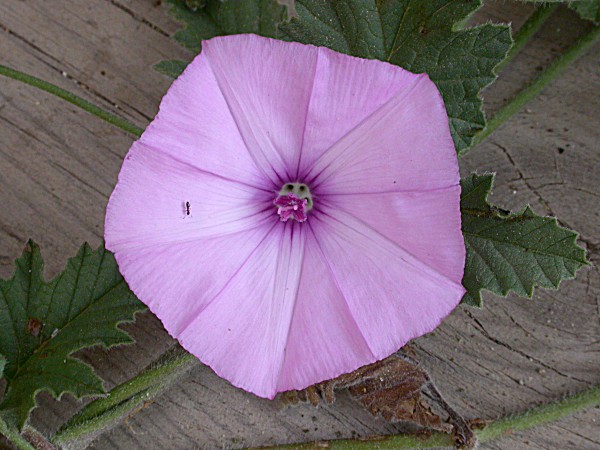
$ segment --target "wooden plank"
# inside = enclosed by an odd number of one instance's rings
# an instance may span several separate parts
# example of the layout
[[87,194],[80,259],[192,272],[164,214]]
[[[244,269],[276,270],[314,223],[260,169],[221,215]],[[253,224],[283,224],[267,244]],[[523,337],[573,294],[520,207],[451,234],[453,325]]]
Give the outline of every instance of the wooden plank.
[[[538,291],[533,301],[515,298],[499,299],[488,294],[483,310],[459,308],[435,332],[416,341],[417,353],[449,401],[468,417],[490,418],[521,410],[597,383],[600,377],[597,339],[600,281],[597,267],[583,270],[575,281],[565,282],[558,292]],[[56,274],[84,240],[100,244],[105,205],[132,137],[59,100],[12,81],[2,80],[0,86],[0,200],[0,275],[7,277],[27,238],[32,237],[42,245],[49,275]],[[177,29],[175,23],[154,0],[108,0],[82,3],[74,0],[34,1],[5,0],[0,5],[0,55],[2,63],[27,71],[73,91],[102,106],[110,108],[143,127],[153,116],[170,81],[148,68],[158,60],[192,57],[167,37]],[[530,202],[538,213],[556,213],[564,223],[581,231],[593,261],[598,261],[600,236],[598,175],[589,168],[600,167],[597,118],[600,110],[600,78],[597,46],[536,100],[460,163],[464,172],[498,170],[494,201],[515,210]],[[286,409],[233,388],[202,365],[154,402],[94,441],[91,448],[225,448],[390,433],[401,428],[369,415],[343,394],[333,406],[301,405]],[[496,108],[582,31],[577,17],[563,8],[485,96],[487,105]],[[139,342],[134,346],[107,351],[100,349],[83,353],[107,381],[107,386],[122,382],[173,344],[156,319],[145,313],[129,329]],[[598,448],[593,426],[599,415],[593,409],[556,424],[487,444],[482,448]],[[42,395],[43,407],[34,412],[33,424],[50,433],[79,406],[72,398],[56,402]],[[518,26],[531,10],[531,6],[492,2],[475,20],[511,20]]]

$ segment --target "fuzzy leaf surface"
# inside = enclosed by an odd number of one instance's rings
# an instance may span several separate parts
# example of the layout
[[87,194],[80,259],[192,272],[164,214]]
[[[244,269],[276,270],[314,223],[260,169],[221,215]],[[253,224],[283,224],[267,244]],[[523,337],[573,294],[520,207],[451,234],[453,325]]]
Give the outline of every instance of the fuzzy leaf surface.
[[102,247],[94,251],[86,243],[81,247],[76,256],[70,259],[65,270],[50,282],[43,280],[43,262],[38,245],[29,241],[21,257],[15,261],[15,272],[11,279],[5,280],[0,279],[0,353],[7,359],[4,372],[7,388],[3,401],[0,405],[0,415],[12,426],[22,428],[35,404],[35,395],[41,391],[46,391],[58,398],[64,393],[69,393],[77,397],[104,393],[102,381],[94,372],[91,366],[72,356],[75,351],[98,345],[108,348],[113,346],[132,342],[131,336],[116,326],[122,323],[133,321],[135,313],[145,308],[129,289],[119,272],[113,255]]
[[[174,34],[173,38],[186,48],[196,53],[201,52],[201,41],[217,36],[234,34],[253,33],[268,37],[276,37],[281,23],[287,20],[288,16],[287,7],[278,3],[277,0],[209,0],[195,7],[191,7],[189,1],[183,0],[167,0],[172,5],[169,11],[177,20],[183,23],[183,28]],[[158,71],[174,78],[183,72],[188,63],[184,61],[172,60],[159,62],[154,68]]]
[[217,36],[247,33],[253,33],[269,37],[276,37],[278,25],[287,19],[287,7],[279,4],[276,0],[209,0],[204,7],[193,10],[183,0],[168,0],[172,5],[170,12],[174,17],[184,23],[184,28],[175,34],[174,38],[185,47],[197,53],[201,51],[201,41]]
[[286,39],[330,48],[339,52],[361,57],[386,61],[416,73],[426,72],[441,92],[450,121],[450,127],[456,149],[460,153],[468,149],[475,134],[486,126],[480,95],[481,90],[495,80],[494,67],[504,59],[512,43],[509,25],[488,24],[462,30],[460,24],[482,5],[480,1],[466,0],[297,0],[295,6],[298,16],[280,27]]
[[473,175],[461,180],[462,191],[461,198],[462,226],[466,249],[466,261],[463,284],[467,291],[463,299],[464,303],[481,306],[481,290],[485,289],[505,297],[511,290],[520,296],[531,297],[535,287],[557,288],[562,280],[574,278],[576,271],[584,265],[588,264],[585,250],[576,244],[578,233],[559,226],[555,218],[536,215],[528,206],[523,211],[513,214],[488,204],[487,197],[493,185],[493,175]]

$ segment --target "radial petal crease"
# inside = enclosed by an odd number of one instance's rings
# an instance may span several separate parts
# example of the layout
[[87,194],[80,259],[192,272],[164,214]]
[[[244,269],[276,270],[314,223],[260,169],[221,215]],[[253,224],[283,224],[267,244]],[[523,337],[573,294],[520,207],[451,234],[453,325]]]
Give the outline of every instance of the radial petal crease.
[[113,250],[121,272],[138,298],[142,298],[149,308],[163,323],[168,332],[174,337],[184,324],[188,322],[196,310],[201,310],[215,297],[240,269],[240,265],[264,243],[265,239],[270,233],[273,221],[271,227],[246,230],[230,235],[179,243],[157,244],[143,248],[117,248]]
[[310,168],[307,173],[308,183],[316,189],[324,180],[349,161],[352,153],[361,149],[351,146],[357,138],[364,134],[365,130],[369,128],[373,122],[377,122],[381,121],[383,117],[389,116],[410,94],[422,78],[415,77],[412,83],[401,90],[393,96],[385,103],[372,112],[360,122],[346,133],[336,142],[324,152],[321,156]]
[[319,202],[334,216],[337,210],[341,210],[361,221],[423,262],[456,282],[461,282],[464,270],[462,263],[465,257],[465,247],[461,227],[460,198],[460,184],[442,189],[432,189],[419,191],[409,190],[348,195],[332,194]]
[[301,389],[326,379],[331,379],[374,361],[375,357],[352,314],[323,253],[316,238],[311,229],[310,224],[306,224],[307,234],[301,280],[288,333],[285,354],[279,374],[277,391]]
[[392,190],[429,190],[456,184],[459,178],[456,154],[448,124],[448,119],[442,97],[426,74],[418,75],[403,84],[403,88],[331,146],[309,169],[307,182],[317,195],[352,194],[364,194],[372,192],[386,192]]
[[311,225],[317,234],[328,237],[322,241],[323,249],[351,311],[372,351],[378,359],[387,357],[411,339],[433,330],[440,322],[460,301],[464,293],[464,287],[426,265],[361,222],[338,211],[335,217],[320,215]]
[[274,194],[243,183],[236,183],[204,171],[163,152],[159,152],[138,141],[134,144],[125,161],[119,177],[119,181],[108,203],[105,227],[105,237],[109,250],[126,246],[146,246],[169,242],[182,242],[226,234],[256,227],[263,223],[270,215],[269,203]]
[[[285,43],[253,35],[240,35],[226,38],[214,38],[203,43],[203,50],[224,99],[244,141],[246,149],[265,176],[277,185],[292,181],[297,167],[306,117],[307,107],[311,94],[318,51],[316,47]],[[230,53],[239,55],[235,61],[231,61]]]
[[[211,303],[199,313],[193,322],[180,334],[179,339],[183,346],[236,386],[241,387],[260,396],[270,398],[275,396],[291,320],[296,299],[304,253],[305,234],[297,224],[288,223],[280,227],[275,227],[253,255],[236,274],[231,281]],[[299,228],[292,233],[292,228]]]

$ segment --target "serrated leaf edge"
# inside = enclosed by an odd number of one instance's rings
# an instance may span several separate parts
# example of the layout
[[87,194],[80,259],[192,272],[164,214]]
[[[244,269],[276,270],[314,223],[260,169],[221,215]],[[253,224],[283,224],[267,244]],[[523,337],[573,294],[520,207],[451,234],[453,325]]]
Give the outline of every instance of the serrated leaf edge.
[[[93,375],[98,380],[102,390],[94,393],[78,395],[74,392],[68,389],[58,393],[54,389],[46,387],[39,388],[34,391],[33,398],[33,405],[27,412],[25,421],[18,424],[19,431],[26,424],[33,410],[38,406],[37,401],[37,395],[41,392],[48,392],[54,399],[61,400],[64,395],[68,394],[79,400],[88,397],[96,397],[106,393],[103,384],[103,380],[96,373],[92,365],[80,358],[73,356],[73,354],[81,350],[93,348],[97,346],[107,349],[122,345],[129,345],[135,343],[134,339],[125,331],[120,328],[121,325],[135,322],[137,314],[144,311],[146,308],[141,309],[133,312],[131,318],[120,320],[115,323],[113,328],[121,333],[123,341],[119,342],[115,342],[107,345],[101,341],[95,340],[92,344],[79,347],[66,355],[67,359],[74,361],[88,368]],[[102,249],[102,260],[108,251],[101,243],[95,251],[86,241],[80,248],[76,255],[67,259],[66,263],[62,271],[48,282],[43,277],[43,270],[45,262],[41,255],[40,247],[30,238],[26,244],[21,256],[28,252],[32,254],[30,257],[32,262],[35,255],[39,256],[40,262],[40,272],[42,275],[42,281],[46,284],[51,284],[59,279],[68,268],[70,262],[77,259],[81,252],[83,260],[87,251],[94,252]],[[25,363],[42,349],[51,338],[35,349],[31,356],[26,359]],[[15,269],[12,276],[5,281],[11,282],[17,274],[18,269],[15,263]],[[126,283],[124,279],[101,296],[103,297],[122,283]],[[10,389],[10,384],[8,384],[8,388],[0,405],[1,406],[7,396]],[[6,418],[6,410],[0,409],[0,415]],[[61,330],[65,328],[71,324],[75,318],[72,318]],[[15,374],[15,377],[20,369],[20,367]]]
[[[560,257],[583,264],[572,273],[567,269],[569,276],[564,278],[559,279],[558,283],[550,287],[537,285],[532,285],[531,290],[524,289],[526,296],[523,296],[512,288],[504,289],[500,290],[501,296],[506,297],[512,292],[522,298],[527,298],[531,299],[536,288],[559,289],[562,281],[574,279],[578,270],[585,266],[592,266],[587,257],[587,250],[580,246],[577,242],[580,236],[578,232],[569,228],[562,226],[556,217],[550,216],[537,215],[533,210],[528,203],[523,209],[515,213],[511,213],[505,216],[501,216],[494,212],[494,216],[501,220],[506,220],[529,213],[534,215],[539,218],[551,219],[547,224],[552,224],[572,234],[568,237],[574,245],[583,251],[583,257],[582,261],[570,258]],[[483,286],[475,291],[467,291],[461,301],[469,305],[481,307],[482,303],[482,291],[490,292],[495,295],[499,295]],[[485,191],[484,200],[489,206],[493,213],[495,206],[488,202],[488,197],[492,191],[496,173],[485,173],[481,174],[473,173],[466,178],[486,177],[490,179],[491,181]],[[463,231],[463,236],[468,235],[479,236]],[[461,207],[461,214],[465,211]],[[466,238],[464,244],[468,246]],[[474,300],[470,302],[469,297]],[[536,251],[528,250],[534,253]]]
[[[508,35],[510,43],[500,60],[492,67],[491,71],[492,75],[488,83],[482,85],[476,96],[480,103],[478,110],[483,114],[484,122],[483,127],[470,136],[468,136],[469,140],[468,144],[458,133],[458,135],[466,146],[456,153],[460,157],[472,149],[475,136],[479,133],[484,131],[487,125],[487,115],[483,106],[484,104],[482,92],[494,82],[495,82],[498,77],[497,69],[506,58],[514,44],[514,41],[512,29],[512,23],[506,23],[500,24],[489,21],[479,25],[458,30],[452,29],[453,34],[462,31],[480,29],[486,27],[501,29],[502,32],[508,29]],[[484,3],[482,1],[479,6],[470,13],[465,19],[467,19],[478,11]],[[501,32],[498,32],[495,37],[500,36]]]

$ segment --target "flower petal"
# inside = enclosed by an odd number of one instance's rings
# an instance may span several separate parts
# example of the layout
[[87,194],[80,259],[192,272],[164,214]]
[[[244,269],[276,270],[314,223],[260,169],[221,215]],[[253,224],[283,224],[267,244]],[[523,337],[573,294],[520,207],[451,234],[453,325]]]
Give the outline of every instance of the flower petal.
[[459,178],[457,159],[449,129],[448,120],[442,99],[436,87],[426,75],[413,75],[413,83],[404,85],[401,90],[386,103],[365,119],[324,153],[309,170],[308,182],[317,195],[383,192],[403,190],[428,190],[456,185]]
[[368,116],[381,107],[394,96],[413,85],[418,76],[396,66],[376,60],[369,60],[343,55],[326,48],[320,47],[313,91],[310,100],[303,140],[302,159],[299,172],[301,178],[323,153],[345,135],[357,126]]
[[106,247],[115,253],[119,268],[131,288],[161,319],[170,331],[180,329],[191,314],[200,309],[219,292],[277,222],[271,202],[273,194],[244,184],[228,180],[199,169],[138,141],[133,145],[124,162],[117,185],[108,204],[105,225]]
[[[374,355],[379,359],[389,356],[411,339],[432,331],[452,310],[460,301],[464,293],[464,287],[425,264],[362,222],[339,210],[332,217],[322,214],[312,217],[311,225],[329,263],[331,270],[357,324]],[[457,261],[457,265],[463,266],[464,261]]]
[[221,177],[243,182],[264,189],[272,190],[274,186],[258,167],[251,155],[245,148],[245,143],[233,118],[205,54],[203,52],[191,62],[181,76],[175,81],[161,101],[159,113],[142,135],[140,141],[155,149],[173,156],[178,160],[209,173],[217,174]]
[[[284,389],[298,389],[350,371],[393,353],[408,340],[430,331],[459,303],[465,289],[460,285],[464,258],[459,209],[458,167],[443,102],[434,84],[424,75],[415,75],[385,63],[351,58],[325,49],[245,35],[216,38],[203,43],[203,51],[166,94],[157,117],[128,154],[107,209],[105,239],[130,287],[162,321],[165,327],[184,347],[235,385],[268,399]],[[273,201],[284,183],[307,182],[314,205],[305,224],[296,222],[305,216],[280,222]]]
[[278,223],[224,288],[177,337],[185,348],[211,367],[215,372],[235,385],[262,397],[273,398],[276,394],[300,279],[305,243],[306,232],[301,224],[290,222],[285,224]]
[[162,322],[169,333],[175,338],[219,294],[267,236],[273,224],[270,226],[258,227],[248,231],[200,240],[193,240],[185,242],[172,242],[153,245],[121,248],[112,246],[120,270],[132,290]]
[[460,185],[445,188],[418,192],[407,191],[375,194],[331,195],[327,197],[326,203],[343,210],[359,219],[376,231],[392,241],[427,265],[455,282],[460,283],[464,272],[465,248],[461,227],[460,202]]
[[307,236],[306,247],[301,280],[286,348],[285,357],[277,390],[282,391],[305,388],[315,383],[334,378],[375,360],[341,292],[313,233],[309,231]]
[[[132,147],[125,160],[119,176],[119,181],[108,203],[105,226],[105,238],[108,248],[112,251],[139,246],[149,247],[170,242],[183,242],[224,235],[254,228],[273,218],[273,212],[270,203],[274,194],[247,185],[231,181],[201,170],[138,141]],[[186,202],[189,202],[189,217],[187,213]]]
[[203,53],[208,59],[224,96],[246,145],[256,163],[275,184],[295,181],[307,110],[315,72],[318,49],[315,47],[269,39],[253,35],[238,35],[211,39],[203,43]]

